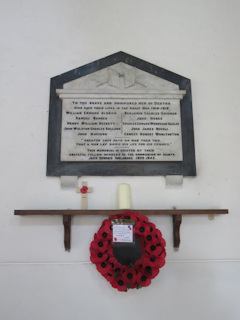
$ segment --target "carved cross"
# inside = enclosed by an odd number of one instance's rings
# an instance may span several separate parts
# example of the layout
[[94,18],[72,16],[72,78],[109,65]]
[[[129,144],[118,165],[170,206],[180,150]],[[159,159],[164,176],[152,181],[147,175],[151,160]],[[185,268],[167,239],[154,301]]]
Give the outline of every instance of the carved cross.
[[82,182],[82,187],[77,187],[76,190],[77,193],[81,193],[82,195],[82,209],[85,210],[86,210],[88,205],[87,202],[87,195],[88,193],[92,193],[93,192],[93,188],[92,187],[88,187],[88,186],[87,182],[83,181],[85,182]]
[[130,87],[134,85],[136,81],[135,76],[136,78],[135,74],[136,72],[134,67],[133,67],[121,63],[116,66],[114,66],[110,68],[108,68],[108,77],[109,75],[108,84],[111,86],[115,87],[119,89],[122,89]]

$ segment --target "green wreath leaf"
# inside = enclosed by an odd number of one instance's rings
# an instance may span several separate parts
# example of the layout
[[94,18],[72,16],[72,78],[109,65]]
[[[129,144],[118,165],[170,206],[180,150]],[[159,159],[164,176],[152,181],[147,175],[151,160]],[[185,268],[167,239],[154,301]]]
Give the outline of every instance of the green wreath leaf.
[[114,271],[114,279],[116,279],[122,275],[120,274],[116,271]]
[[127,283],[127,289],[130,289],[132,286],[130,283]]

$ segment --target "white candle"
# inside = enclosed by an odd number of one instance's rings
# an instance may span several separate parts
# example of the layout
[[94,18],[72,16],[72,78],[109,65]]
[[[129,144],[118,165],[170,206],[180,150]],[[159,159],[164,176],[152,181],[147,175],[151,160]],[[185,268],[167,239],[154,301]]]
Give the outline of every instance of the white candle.
[[128,184],[120,184],[118,188],[119,194],[119,209],[131,209],[131,198],[130,185]]

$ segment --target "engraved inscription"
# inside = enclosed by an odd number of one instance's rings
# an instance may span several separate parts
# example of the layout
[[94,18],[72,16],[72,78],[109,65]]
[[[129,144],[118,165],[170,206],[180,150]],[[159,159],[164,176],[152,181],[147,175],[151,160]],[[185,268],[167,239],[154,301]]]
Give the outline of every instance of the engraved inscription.
[[73,99],[63,99],[61,142],[61,161],[182,161],[182,147],[181,126],[180,103],[179,99],[158,99],[144,98],[140,99],[126,98],[97,98]]

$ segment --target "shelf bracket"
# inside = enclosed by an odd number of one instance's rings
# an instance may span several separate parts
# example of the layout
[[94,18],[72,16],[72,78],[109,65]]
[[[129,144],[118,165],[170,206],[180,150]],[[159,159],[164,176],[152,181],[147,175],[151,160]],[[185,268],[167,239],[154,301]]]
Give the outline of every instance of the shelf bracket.
[[174,249],[177,251],[179,249],[180,243],[180,227],[182,220],[182,215],[177,214],[179,215],[175,215],[171,216],[173,217],[173,235]]
[[64,243],[65,249],[66,251],[70,251],[71,247],[71,217],[72,219],[71,215],[63,215],[64,234]]

